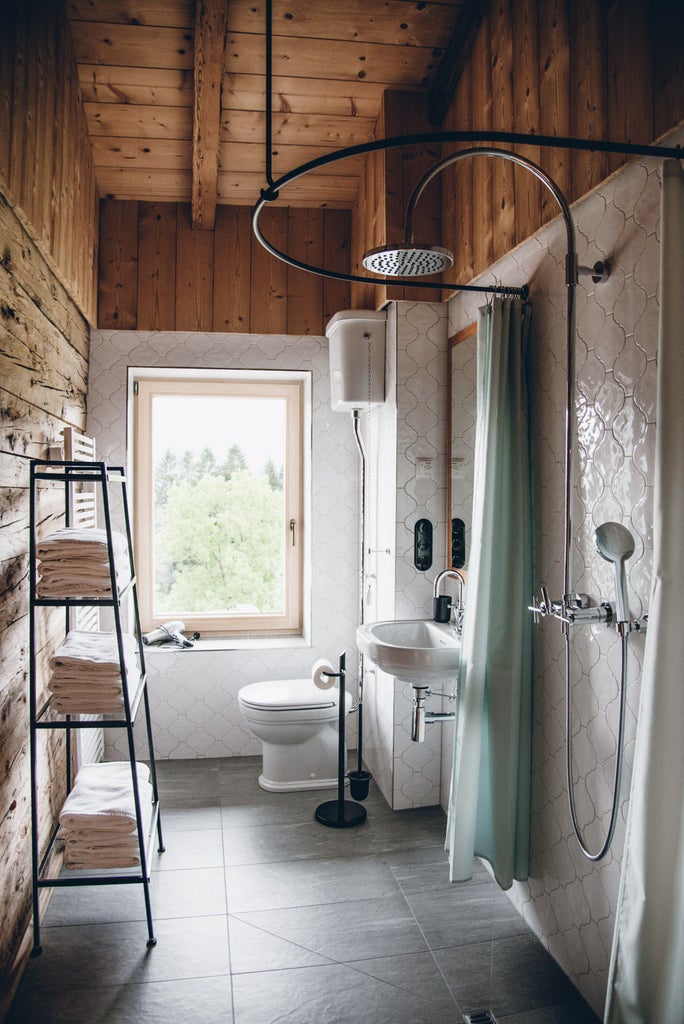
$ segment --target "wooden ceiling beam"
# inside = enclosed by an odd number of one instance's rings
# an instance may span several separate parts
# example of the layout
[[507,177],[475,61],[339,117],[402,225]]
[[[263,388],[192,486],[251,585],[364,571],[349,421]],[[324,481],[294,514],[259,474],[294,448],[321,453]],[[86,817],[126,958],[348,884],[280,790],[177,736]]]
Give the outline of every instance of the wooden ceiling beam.
[[459,14],[457,22],[429,90],[429,121],[436,126],[440,126],[452,102],[460,76],[468,62],[476,35],[488,4],[488,0],[465,0]]
[[192,227],[196,229],[213,230],[216,210],[221,110],[221,91],[227,31],[227,0],[196,0],[194,44],[194,83],[192,173]]

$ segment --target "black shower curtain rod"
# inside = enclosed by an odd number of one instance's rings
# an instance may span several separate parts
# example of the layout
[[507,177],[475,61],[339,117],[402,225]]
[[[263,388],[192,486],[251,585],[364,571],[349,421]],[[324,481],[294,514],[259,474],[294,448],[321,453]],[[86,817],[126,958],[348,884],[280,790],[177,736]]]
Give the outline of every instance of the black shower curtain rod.
[[488,287],[446,282],[427,282],[414,278],[363,276],[329,270],[300,261],[279,250],[266,239],[260,229],[259,218],[264,206],[277,200],[281,189],[308,173],[350,157],[407,146],[441,143],[497,143],[615,154],[630,156],[651,156],[681,160],[684,155],[683,147],[649,146],[630,143],[497,131],[441,131],[391,137],[340,149],[299,165],[275,180],[272,173],[272,124],[273,112],[272,91],[273,69],[272,41],[272,0],[266,0],[266,41],[265,64],[266,92],[265,170],[268,187],[261,190],[259,199],[252,210],[252,227],[255,236],[263,247],[278,259],[295,268],[323,277],[354,283],[401,286],[408,283],[412,288],[447,289],[515,295],[526,298],[528,289],[493,285]]
[[267,169],[268,188],[261,190],[261,198],[267,202],[275,201],[281,188],[300,177],[317,169],[346,158],[389,149],[415,145],[426,145],[438,143],[497,143],[548,148],[559,148],[579,151],[616,154],[630,156],[643,156],[678,159],[684,158],[684,148],[679,145],[672,147],[657,145],[647,145],[621,142],[487,130],[488,131],[441,131],[397,136],[376,140],[337,150],[301,164],[274,180]]
[[305,263],[277,249],[262,233],[258,219],[264,207],[279,198],[280,190],[299,178],[319,168],[353,156],[408,146],[441,143],[498,143],[618,154],[682,160],[684,152],[681,146],[670,147],[657,145],[650,146],[628,143],[550,136],[536,136],[520,133],[497,131],[451,131],[423,133],[386,138],[334,151],[295,167],[276,180],[269,179],[269,187],[261,190],[260,197],[252,210],[252,227],[255,236],[262,246],[276,258],[297,269],[327,278],[352,283],[401,286],[408,285],[413,288],[469,291],[528,297],[527,285],[522,287],[467,285],[457,282],[429,282],[414,278],[366,276],[335,271]]

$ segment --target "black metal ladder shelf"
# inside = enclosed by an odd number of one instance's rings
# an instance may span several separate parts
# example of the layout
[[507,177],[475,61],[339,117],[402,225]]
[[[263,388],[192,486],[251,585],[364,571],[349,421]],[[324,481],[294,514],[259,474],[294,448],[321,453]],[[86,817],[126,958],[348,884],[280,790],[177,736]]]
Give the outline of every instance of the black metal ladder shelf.
[[[32,460],[30,466],[30,517],[29,562],[30,599],[29,639],[30,643],[29,671],[32,865],[33,885],[33,956],[41,952],[39,895],[42,888],[63,888],[88,885],[140,884],[143,888],[148,934],[148,947],[156,944],[150,898],[150,853],[156,832],[159,852],[164,851],[144,651],[139,611],[125,473],[122,467],[109,467],[103,462]],[[59,834],[59,824],[55,826],[45,850],[41,855],[38,783],[38,734],[43,730],[65,730],[66,791],[72,788],[72,736],[73,730],[118,728],[126,731],[140,860],[139,868],[103,868],[95,872],[78,870],[70,876],[63,872],[55,876],[51,871]],[[121,713],[101,715],[95,720],[61,714],[51,706],[51,697],[38,704],[38,694],[42,688],[38,667],[38,616],[40,608],[61,607],[65,609],[65,635],[71,627],[74,610],[80,607],[107,607],[112,609],[118,651],[124,708]],[[36,592],[38,574],[36,552],[38,526],[43,530],[46,517],[39,511],[40,491],[50,485],[63,485],[63,525],[69,527],[72,522],[74,485],[87,484],[101,498],[101,515],[106,535],[111,597],[40,597]],[[136,717],[141,707],[144,712],[152,799],[151,818],[145,834],[137,770],[134,731]],[[113,542],[111,484],[120,488],[120,501],[126,545],[128,579],[119,586]],[[140,671],[130,693],[124,656],[122,608],[124,601],[130,601],[130,616]]]

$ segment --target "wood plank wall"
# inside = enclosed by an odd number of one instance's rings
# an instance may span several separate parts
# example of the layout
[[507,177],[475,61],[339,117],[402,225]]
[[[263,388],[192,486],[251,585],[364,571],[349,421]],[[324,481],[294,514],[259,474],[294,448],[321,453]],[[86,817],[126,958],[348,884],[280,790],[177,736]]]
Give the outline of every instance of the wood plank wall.
[[[28,487],[30,458],[45,458],[50,445],[59,442],[64,425],[84,429],[89,335],[87,317],[94,319],[97,222],[94,178],[70,37],[53,0],[3,0],[0,15],[0,748],[3,756],[0,765],[0,906],[0,1016],[1,1020],[29,948],[21,944],[31,917],[31,881],[28,682]],[[43,840],[51,831],[65,792],[63,736],[42,732],[39,739],[40,823]],[[39,678],[45,679],[44,664],[64,629],[64,613],[57,610],[39,616]],[[40,503],[41,531],[60,521],[61,501],[54,492],[44,491]]]
[[[486,11],[442,128],[446,130],[490,129],[650,143],[680,123],[684,117],[684,5],[652,4],[646,0],[617,0],[595,3],[584,0],[550,0],[542,5],[532,0],[493,0]],[[528,173],[505,162],[482,157],[462,162],[442,173],[443,243],[455,253],[454,279],[466,282],[558,214],[557,203]],[[572,202],[579,199],[625,162],[623,157],[530,147],[518,151],[541,165],[556,181]]]
[[91,323],[95,324],[97,289],[97,196],[91,146],[89,141],[69,25],[55,0],[3,0],[0,12],[0,189],[18,212],[51,269]]
[[[189,204],[105,200],[101,201],[100,222],[99,327],[105,329],[174,330],[250,333],[324,334],[326,321],[336,312],[350,307],[349,284],[302,272],[272,257],[252,235],[250,208],[235,206],[218,206],[214,231],[192,231]],[[277,248],[306,263],[318,265],[325,258],[327,267],[349,273],[351,216],[349,211],[271,207],[264,210],[260,222],[265,237]]]
[[[420,94],[386,92],[376,127],[376,139],[413,132],[491,130],[651,143],[684,120],[684,5],[652,5],[646,0],[613,0],[596,4],[585,0],[551,0],[545,5],[532,0],[490,0],[442,126],[429,125]],[[552,195],[525,170],[487,157],[474,157],[445,170],[435,184],[441,184],[441,218],[430,207],[429,190],[418,207],[416,237],[448,247],[455,255],[455,264],[449,279],[466,283],[559,214]],[[370,154],[353,214],[352,249],[354,273],[362,273],[361,258],[366,250],[401,239],[400,224],[412,187],[419,178],[409,172],[413,154],[408,150]],[[535,147],[531,144],[516,151],[544,167],[571,202],[580,199],[626,161],[624,157]],[[352,286],[353,306],[375,308],[390,298],[438,298],[440,293],[369,285]],[[414,161],[420,173],[439,156],[424,151]],[[469,146],[443,145],[442,156]]]

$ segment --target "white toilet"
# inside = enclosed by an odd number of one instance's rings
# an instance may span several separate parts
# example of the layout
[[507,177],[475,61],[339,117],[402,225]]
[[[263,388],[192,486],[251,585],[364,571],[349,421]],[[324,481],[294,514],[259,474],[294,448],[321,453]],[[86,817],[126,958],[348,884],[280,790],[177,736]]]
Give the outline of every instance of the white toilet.
[[[338,689],[322,690],[309,678],[251,683],[241,688],[238,695],[239,707],[251,731],[262,740],[262,771],[257,782],[263,789],[276,792],[333,788],[337,785],[339,720],[338,713]],[[351,711],[351,695],[345,692],[346,714]]]

